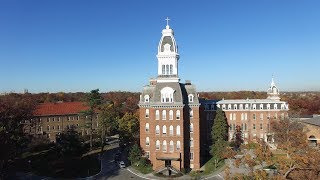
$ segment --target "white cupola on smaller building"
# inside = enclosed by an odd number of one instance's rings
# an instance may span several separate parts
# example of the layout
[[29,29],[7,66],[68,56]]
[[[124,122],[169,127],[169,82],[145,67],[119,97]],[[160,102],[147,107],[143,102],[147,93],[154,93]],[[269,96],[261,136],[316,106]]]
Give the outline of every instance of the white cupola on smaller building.
[[273,76],[272,79],[270,87],[267,92],[268,96],[267,99],[275,100],[279,101],[280,99],[279,94],[280,96],[279,89],[276,87]]

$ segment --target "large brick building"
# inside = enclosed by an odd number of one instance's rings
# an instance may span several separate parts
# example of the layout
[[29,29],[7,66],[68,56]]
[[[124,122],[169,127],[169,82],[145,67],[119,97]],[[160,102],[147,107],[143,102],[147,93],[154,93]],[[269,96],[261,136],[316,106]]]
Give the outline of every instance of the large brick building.
[[[80,112],[89,109],[83,102],[58,102],[54,103],[43,103],[38,105],[33,113],[34,117],[30,120],[24,121],[24,131],[30,134],[37,135],[47,135],[51,141],[56,141],[56,135],[62,132],[63,130],[71,128],[72,126],[76,128],[82,135],[88,135],[90,132],[90,128],[87,127],[89,122],[88,117],[80,115]],[[99,125],[97,120],[97,116],[94,116],[92,123],[93,129],[97,129]]]
[[179,59],[178,48],[174,37],[174,33],[167,23],[166,28],[162,30],[162,35],[158,47],[158,75],[156,79],[151,79],[149,85],[144,86],[140,99],[139,105],[140,115],[140,145],[153,165],[153,170],[158,170],[166,167],[173,168],[178,170],[192,168],[190,169],[199,170],[203,162],[203,157],[207,155],[209,151],[211,128],[215,114],[216,108],[221,108],[225,113],[229,127],[229,140],[233,139],[236,126],[241,126],[245,142],[258,138],[263,139],[271,144],[273,140],[270,130],[270,121],[276,119],[287,117],[288,105],[286,102],[280,101],[279,91],[273,80],[267,93],[268,99],[257,99],[223,100],[220,101],[199,99],[194,85],[189,80],[181,84],[178,74],[178,63]]
[[168,25],[162,31],[162,36],[159,43],[157,56],[158,60],[158,78],[150,80],[150,84],[144,87],[141,95],[139,104],[140,110],[140,144],[153,164],[153,169],[157,170],[166,166],[174,168],[178,170],[191,167],[191,168],[200,169],[200,128],[199,109],[200,105],[195,87],[191,82],[180,83],[178,72],[178,63],[179,59],[178,48],[174,36],[173,30]]

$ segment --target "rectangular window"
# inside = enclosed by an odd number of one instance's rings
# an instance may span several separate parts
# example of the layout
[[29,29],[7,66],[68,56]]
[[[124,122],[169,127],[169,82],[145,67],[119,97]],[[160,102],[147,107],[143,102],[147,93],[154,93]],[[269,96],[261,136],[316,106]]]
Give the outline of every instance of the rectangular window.
[[257,129],[256,128],[255,124],[253,124],[253,130]]
[[253,120],[256,120],[256,114],[253,114]]
[[263,124],[260,124],[260,128],[262,131],[263,127]]
[[47,121],[48,122],[50,122],[50,118],[48,116]]
[[52,120],[53,123],[55,121],[55,117],[53,117]]
[[194,153],[192,152],[190,152],[190,161],[193,161],[194,159]]
[[146,158],[150,159],[150,152],[148,151],[147,150],[145,156],[146,154]]

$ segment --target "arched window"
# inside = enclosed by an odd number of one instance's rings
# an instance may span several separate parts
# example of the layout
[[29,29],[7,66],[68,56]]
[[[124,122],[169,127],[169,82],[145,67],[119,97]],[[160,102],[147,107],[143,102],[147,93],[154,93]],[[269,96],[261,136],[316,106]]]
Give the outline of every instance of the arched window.
[[237,110],[237,104],[234,104],[234,110]]
[[193,111],[194,110],[190,109],[190,118],[193,118]]
[[173,135],[173,127],[174,126],[170,125],[169,130],[169,134],[172,135]]
[[224,103],[222,106],[223,111],[224,110],[226,109],[226,105]]
[[149,109],[146,109],[145,116],[147,118],[149,118]]
[[249,105],[247,104],[245,104],[245,108],[246,110],[249,109]]
[[50,130],[50,126],[48,124],[47,129],[49,132]]
[[166,75],[169,75],[169,65],[166,65]]
[[177,110],[176,113],[176,119],[179,120],[180,120],[180,110]]
[[166,88],[161,89],[161,102],[165,103],[172,102],[173,102],[173,95],[174,91],[173,89],[169,87],[164,87]]
[[194,142],[193,138],[190,138],[190,147],[193,147],[194,146]]
[[156,120],[159,120],[160,119],[159,110],[156,110]]
[[166,152],[167,150],[167,144],[166,140],[164,140],[162,145],[163,147],[162,148],[163,152]]
[[145,130],[147,132],[149,132],[149,123],[146,123]]
[[149,95],[145,95],[144,98],[144,102],[149,102],[150,98],[150,96]]
[[166,110],[163,110],[162,113],[162,120],[166,120]]
[[239,109],[242,110],[243,108],[243,104],[240,104],[240,105]]
[[193,123],[190,123],[190,131],[192,134],[193,130]]
[[231,110],[231,104],[228,104],[228,110]]
[[156,135],[159,135],[160,133],[160,126],[158,125],[156,125]]
[[177,151],[179,151],[181,147],[180,141],[177,141],[176,147]]
[[173,120],[173,110],[170,110],[169,113],[169,120]]
[[165,75],[165,65],[162,65],[162,74]]
[[170,152],[173,152],[174,150],[174,144],[172,140],[170,142],[170,149],[169,147]]
[[166,132],[166,125],[164,125],[162,129],[164,135],[165,133],[166,135],[167,130]]
[[173,65],[170,65],[170,75],[174,74],[173,73]]
[[256,104],[253,104],[253,105],[252,109],[256,110]]
[[193,102],[194,98],[194,95],[193,94],[189,94],[188,97],[189,102]]
[[260,110],[264,109],[263,108],[263,104],[260,104]]
[[277,109],[277,104],[274,104],[274,109]]
[[267,109],[270,110],[270,104],[267,104]]
[[150,141],[149,137],[146,137],[146,146],[149,146],[150,145]]
[[156,150],[160,150],[160,141],[158,139],[156,142]]
[[176,128],[176,135],[179,136],[180,136],[180,128],[179,124]]

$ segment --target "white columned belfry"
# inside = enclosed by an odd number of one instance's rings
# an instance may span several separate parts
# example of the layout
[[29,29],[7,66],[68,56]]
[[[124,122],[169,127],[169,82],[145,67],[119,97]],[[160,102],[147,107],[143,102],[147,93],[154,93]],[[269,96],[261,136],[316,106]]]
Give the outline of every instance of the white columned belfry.
[[279,94],[280,96],[279,90],[275,84],[273,76],[272,75],[272,79],[270,87],[267,92],[268,96],[267,99],[276,100],[276,101],[280,101],[280,99]]
[[158,52],[157,56],[158,62],[158,75],[157,82],[179,82],[178,71],[178,62],[179,58],[178,49],[174,36],[174,30],[170,28],[169,23],[170,18],[166,18],[167,23],[166,28],[162,30],[162,36],[159,43],[158,48]]

